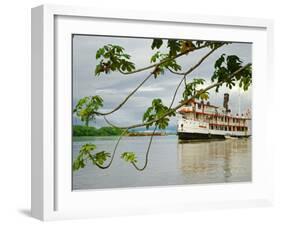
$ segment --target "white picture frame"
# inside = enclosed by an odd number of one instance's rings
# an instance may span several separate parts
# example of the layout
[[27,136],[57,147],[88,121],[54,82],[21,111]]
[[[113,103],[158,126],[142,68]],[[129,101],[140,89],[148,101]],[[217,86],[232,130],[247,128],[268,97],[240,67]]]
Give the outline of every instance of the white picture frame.
[[[49,220],[137,214],[180,211],[215,208],[227,208],[271,205],[273,201],[273,179],[269,176],[273,171],[273,150],[269,148],[269,142],[266,121],[268,117],[266,105],[270,106],[271,102],[261,95],[261,90],[265,89],[268,93],[273,92],[268,87],[274,83],[272,71],[273,45],[273,25],[272,20],[246,18],[206,16],[144,12],[122,12],[109,9],[105,12],[97,9],[50,5],[44,5],[32,9],[32,173],[32,195],[31,210],[32,216],[42,220]],[[167,30],[173,29],[172,37],[184,38],[185,34],[178,31],[186,26],[193,27],[195,31],[206,39],[219,40],[230,40],[230,34],[233,40],[248,41],[254,42],[253,55],[254,80],[253,109],[254,114],[253,121],[253,181],[249,183],[236,184],[196,185],[163,187],[83,191],[73,192],[69,183],[71,179],[71,149],[69,149],[69,138],[71,134],[70,115],[68,111],[70,98],[69,93],[70,87],[66,85],[62,86],[62,81],[71,82],[70,66],[71,60],[70,56],[71,50],[67,48],[69,42],[68,38],[75,28],[77,32],[95,32],[87,29],[99,28],[100,33],[108,35],[113,34],[118,35],[151,37],[158,35],[169,35]],[[110,31],[101,29],[100,23],[106,23],[111,27]],[[138,27],[125,32],[119,27]],[[60,48],[66,51],[61,55]],[[204,29],[210,29],[204,35]],[[221,32],[213,32],[216,28]],[[156,34],[154,27],[158,28]],[[169,29],[164,28],[169,25]]]

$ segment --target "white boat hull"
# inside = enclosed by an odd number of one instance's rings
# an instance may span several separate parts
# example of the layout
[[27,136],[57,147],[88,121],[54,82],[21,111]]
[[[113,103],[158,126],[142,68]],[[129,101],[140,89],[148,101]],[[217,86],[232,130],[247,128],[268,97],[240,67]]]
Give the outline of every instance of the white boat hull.
[[177,133],[179,137],[180,140],[184,140],[209,139],[223,139],[236,137],[239,138],[247,137],[252,136],[247,132],[249,131],[230,131],[220,130],[210,129],[209,123],[200,121],[183,119],[183,118],[179,120],[178,124]]

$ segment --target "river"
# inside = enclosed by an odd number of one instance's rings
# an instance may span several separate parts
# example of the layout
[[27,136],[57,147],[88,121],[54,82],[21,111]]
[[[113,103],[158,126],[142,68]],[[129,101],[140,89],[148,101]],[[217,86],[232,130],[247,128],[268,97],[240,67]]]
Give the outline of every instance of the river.
[[[120,143],[113,163],[109,169],[100,169],[94,166],[89,162],[86,167],[73,173],[73,190],[84,189],[121,188],[130,187],[155,186],[197,184],[236,182],[247,182],[251,181],[252,170],[251,157],[251,139],[230,139],[222,141],[211,141],[188,143],[179,143],[176,135],[170,135],[168,136],[158,136],[154,137],[150,152],[148,166],[144,171],[138,171],[130,164],[120,158],[120,154],[125,151],[136,152],[138,161],[137,163],[141,168],[144,164],[146,148],[150,137],[124,137]],[[93,143],[97,145],[97,151],[103,150],[112,151],[116,141],[117,137],[83,137],[79,138],[74,138],[73,145],[73,158],[77,155],[81,146],[86,143]]]

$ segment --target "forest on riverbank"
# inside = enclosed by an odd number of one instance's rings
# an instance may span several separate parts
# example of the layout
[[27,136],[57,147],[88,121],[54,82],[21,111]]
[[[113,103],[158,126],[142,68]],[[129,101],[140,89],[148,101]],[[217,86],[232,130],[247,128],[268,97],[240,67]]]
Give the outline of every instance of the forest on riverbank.
[[72,131],[73,136],[117,136],[122,134],[123,130],[121,129],[110,127],[105,127],[97,128],[92,126],[74,125]]

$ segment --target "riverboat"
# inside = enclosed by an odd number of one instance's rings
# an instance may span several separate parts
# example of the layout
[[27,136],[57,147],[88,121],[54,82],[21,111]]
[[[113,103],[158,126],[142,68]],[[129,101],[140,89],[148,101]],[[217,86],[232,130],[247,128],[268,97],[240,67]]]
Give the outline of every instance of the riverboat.
[[229,94],[225,92],[224,97],[223,106],[219,107],[214,105],[211,105],[209,101],[208,102],[193,100],[186,105],[180,108],[177,112],[178,118],[177,133],[179,140],[191,140],[214,139],[241,138],[251,137],[251,119],[249,110],[244,114],[240,114],[232,115],[230,110],[228,106],[229,98]]

